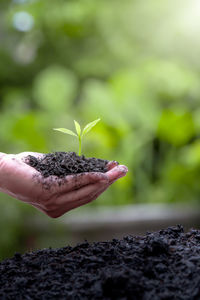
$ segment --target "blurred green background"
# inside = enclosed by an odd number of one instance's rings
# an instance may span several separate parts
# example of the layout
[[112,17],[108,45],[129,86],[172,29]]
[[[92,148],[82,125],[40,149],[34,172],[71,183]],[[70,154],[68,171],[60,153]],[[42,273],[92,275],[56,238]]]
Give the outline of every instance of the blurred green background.
[[[72,137],[53,131],[52,128],[65,127],[73,130],[73,119],[78,120],[82,126],[100,117],[102,121],[90,132],[83,142],[83,153],[87,156],[93,156],[117,161],[128,166],[129,174],[114,185],[90,206],[121,205],[136,203],[164,202],[169,203],[180,201],[194,203],[199,202],[200,190],[200,61],[200,0],[108,0],[56,0],[52,1],[42,0],[0,0],[0,146],[2,152],[15,153],[26,151],[48,152],[57,151],[78,151],[77,141]],[[27,232],[25,223],[34,215],[39,218],[42,214],[34,209],[1,193],[0,207],[1,211],[0,259],[9,256],[16,251],[31,249],[33,242],[37,238],[35,232]]]

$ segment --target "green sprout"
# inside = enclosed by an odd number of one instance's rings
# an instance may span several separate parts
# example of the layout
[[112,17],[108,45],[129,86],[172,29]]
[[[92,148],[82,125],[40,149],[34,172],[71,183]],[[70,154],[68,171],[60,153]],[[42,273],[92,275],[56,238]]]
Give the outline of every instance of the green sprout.
[[96,120],[87,124],[82,131],[81,128],[78,122],[74,120],[75,125],[76,133],[68,129],[64,128],[53,128],[53,129],[61,132],[67,134],[77,137],[79,142],[79,157],[81,154],[82,140],[84,135],[88,133],[100,120],[100,118]]

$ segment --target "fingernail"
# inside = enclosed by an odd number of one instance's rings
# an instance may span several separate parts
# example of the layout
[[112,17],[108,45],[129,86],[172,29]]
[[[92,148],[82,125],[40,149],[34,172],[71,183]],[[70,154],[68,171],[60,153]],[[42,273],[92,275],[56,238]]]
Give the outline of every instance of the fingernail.
[[127,173],[128,172],[128,168],[126,166],[122,166],[121,168],[120,166],[120,171],[124,173]]
[[113,160],[114,161],[109,161],[108,164],[108,166],[116,165],[116,166],[120,164],[118,162]]

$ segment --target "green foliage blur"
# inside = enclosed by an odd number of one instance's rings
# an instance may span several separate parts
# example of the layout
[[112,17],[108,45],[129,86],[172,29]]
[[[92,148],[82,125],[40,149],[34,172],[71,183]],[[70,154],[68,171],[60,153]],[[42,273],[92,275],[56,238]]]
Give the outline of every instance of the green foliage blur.
[[[195,203],[199,201],[200,195],[200,64],[199,56],[200,46],[200,7],[199,0],[169,0],[164,1],[146,0],[101,0],[56,0],[52,1],[42,0],[1,0],[0,6],[0,147],[2,152],[15,153],[26,151],[48,152],[57,151],[77,151],[78,145],[73,138],[54,132],[52,128],[63,127],[73,130],[73,119],[78,120],[82,126],[100,117],[100,122],[83,142],[83,153],[87,156],[93,156],[117,161],[128,166],[129,174],[114,185],[96,201],[90,205],[96,206],[105,205],[122,205],[143,202],[173,202],[178,201]],[[0,204],[1,213],[0,224],[4,231],[0,239],[0,257],[14,253],[12,248],[18,249],[19,240],[26,241],[26,233],[24,229],[24,223],[28,216],[38,212],[2,194]]]

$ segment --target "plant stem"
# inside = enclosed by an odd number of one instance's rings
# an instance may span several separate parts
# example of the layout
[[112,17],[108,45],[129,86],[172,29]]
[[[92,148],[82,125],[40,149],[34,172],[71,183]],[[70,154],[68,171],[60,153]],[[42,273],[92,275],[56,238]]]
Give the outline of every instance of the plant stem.
[[79,135],[79,156],[81,156],[81,137]]

